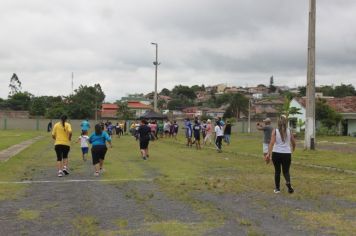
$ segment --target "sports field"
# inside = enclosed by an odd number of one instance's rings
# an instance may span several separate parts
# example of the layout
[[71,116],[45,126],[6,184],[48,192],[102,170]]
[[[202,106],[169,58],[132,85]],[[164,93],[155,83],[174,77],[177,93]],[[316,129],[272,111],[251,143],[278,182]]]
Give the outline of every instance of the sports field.
[[17,133],[11,130],[6,134],[2,130],[0,136],[1,140],[6,140],[6,145],[0,146],[3,149],[27,139],[39,136],[46,136],[6,162],[0,162],[0,235],[317,235],[353,235],[356,231],[356,139],[321,137],[318,152],[303,151],[301,142],[293,158],[291,173],[295,194],[289,195],[283,185],[280,194],[274,194],[273,167],[264,163],[261,156],[261,143],[262,137],[258,134],[232,136],[232,145],[223,147],[223,153],[217,153],[211,145],[199,150],[185,146],[183,136],[177,140],[163,139],[150,143],[150,159],[144,162],[140,157],[137,143],[131,136],[113,137],[113,149],[109,149],[105,164],[105,173],[100,177],[94,177],[90,161],[82,162],[79,144],[73,143],[70,154],[70,175],[62,178],[56,177],[55,158],[52,141],[47,133],[27,132],[16,132],[24,136],[11,140],[5,137]]

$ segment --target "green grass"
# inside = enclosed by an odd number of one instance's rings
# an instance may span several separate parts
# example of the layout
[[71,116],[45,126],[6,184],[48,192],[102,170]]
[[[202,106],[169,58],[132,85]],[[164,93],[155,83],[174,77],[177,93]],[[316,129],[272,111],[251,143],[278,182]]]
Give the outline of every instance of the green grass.
[[41,135],[44,135],[44,133],[39,131],[32,131],[14,130],[0,130],[0,151],[5,149],[15,144],[17,144],[23,141],[25,141]]
[[34,210],[20,209],[18,212],[18,219],[28,221],[32,221],[37,220],[40,216],[40,211]]
[[[262,195],[273,197],[272,191],[274,187],[273,178],[274,171],[272,165],[266,165],[262,159],[262,134],[246,134],[232,137],[232,145],[223,147],[224,152],[219,154],[211,147],[198,150],[184,146],[184,138],[180,135],[178,141],[166,139],[150,143],[150,160],[145,162],[141,159],[137,142],[131,137],[127,136],[113,139],[114,148],[109,150],[106,157],[105,166],[106,171],[102,179],[120,180],[117,184],[129,181],[139,181],[143,179],[152,179],[154,183],[162,193],[171,198],[189,205],[192,210],[203,216],[201,221],[189,224],[175,220],[165,221],[154,215],[150,209],[146,209],[145,214],[146,223],[141,230],[166,235],[201,235],[209,230],[223,225],[228,216],[214,204],[198,200],[195,196],[204,192],[216,194],[237,194],[255,192],[261,193],[261,207],[266,208],[286,216],[294,216],[304,225],[312,229],[328,228],[327,232],[346,235],[355,230],[354,221],[349,216],[356,214],[351,208],[347,211],[335,203],[331,211],[301,211],[295,212],[293,208],[286,208],[281,212],[273,208],[268,200],[263,199]],[[325,197],[337,200],[356,202],[356,176],[339,172],[307,167],[300,165],[292,165],[291,170],[292,180],[297,192],[291,196],[282,190],[281,197],[299,201],[306,201],[312,204],[322,204]],[[41,140],[8,161],[0,164],[0,181],[30,180],[36,170],[53,168],[55,174],[55,155],[52,142],[49,136]],[[305,164],[310,164],[334,167],[356,171],[356,165],[354,154],[320,150],[314,151],[305,151],[299,148],[293,155],[293,160]],[[72,223],[81,235],[136,235],[140,229],[129,229],[127,219],[117,219],[114,223],[118,227],[117,231],[102,231],[97,220],[90,216],[77,216]],[[84,171],[79,144],[73,144],[70,153],[70,167],[72,171],[78,172]],[[253,219],[246,219],[236,215],[236,224],[245,228],[248,235],[260,235],[258,226]],[[2,185],[0,189],[0,200],[18,196],[24,186],[16,185]],[[135,200],[139,204],[144,203],[155,196],[154,192],[141,195],[136,192],[128,192],[126,198]]]

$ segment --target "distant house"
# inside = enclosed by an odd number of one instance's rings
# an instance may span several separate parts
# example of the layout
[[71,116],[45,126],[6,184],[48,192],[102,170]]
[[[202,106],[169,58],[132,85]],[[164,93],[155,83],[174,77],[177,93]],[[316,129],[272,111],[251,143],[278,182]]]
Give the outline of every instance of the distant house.
[[128,104],[128,108],[134,112],[136,118],[140,117],[141,116],[148,111],[153,109],[154,108],[150,105],[145,104],[139,101],[128,101],[127,104]]
[[101,119],[117,119],[118,104],[110,104],[106,103],[101,105],[100,115]]
[[204,115],[203,114],[203,113],[202,109],[201,109],[197,107],[187,107],[189,108],[185,108],[182,110],[186,117],[193,118],[200,116]]
[[204,115],[215,118],[218,117],[223,117],[224,113],[225,113],[225,109],[219,108],[212,108],[204,110]]
[[[339,98],[327,97],[323,97],[328,105],[336,111],[342,115],[344,121],[342,125],[342,135],[353,135],[356,131],[356,96],[348,96],[350,97]],[[302,98],[294,98],[291,102],[291,107],[295,107],[300,109],[301,115],[290,116],[290,118],[294,118],[299,119],[305,122],[306,118],[306,97]]]
[[120,101],[122,102],[126,102],[135,101],[139,102],[143,104],[149,105],[151,104],[151,100],[147,98],[146,99],[143,95],[137,94],[132,94],[134,95],[130,95],[126,97],[122,97]]
[[267,98],[269,99],[264,99],[258,100],[253,102],[251,110],[255,117],[263,118],[270,117],[268,118],[278,117],[280,107],[284,105],[285,99],[283,98]]

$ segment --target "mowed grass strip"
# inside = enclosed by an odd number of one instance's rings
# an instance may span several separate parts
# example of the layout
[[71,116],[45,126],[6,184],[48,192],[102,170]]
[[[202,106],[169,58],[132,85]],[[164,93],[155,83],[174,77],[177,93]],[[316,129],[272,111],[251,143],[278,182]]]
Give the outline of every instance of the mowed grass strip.
[[40,131],[34,131],[16,130],[0,130],[0,151],[12,146],[13,145],[17,144],[30,139],[34,138],[38,136],[45,135],[45,133]]

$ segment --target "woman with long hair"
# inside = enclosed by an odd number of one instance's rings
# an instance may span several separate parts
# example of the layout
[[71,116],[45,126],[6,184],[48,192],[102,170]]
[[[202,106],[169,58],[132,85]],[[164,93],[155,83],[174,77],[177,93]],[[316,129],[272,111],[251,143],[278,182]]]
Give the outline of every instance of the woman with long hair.
[[71,125],[67,122],[67,118],[66,114],[61,116],[61,121],[56,123],[53,128],[52,133],[52,137],[55,141],[55,150],[57,157],[57,171],[58,171],[57,175],[58,177],[62,177],[64,175],[68,175],[69,173],[68,162],[68,154],[69,154],[72,135],[72,130]]
[[112,147],[111,139],[107,132],[103,131],[102,127],[100,124],[96,124],[95,127],[95,132],[90,135],[89,139],[89,143],[93,145],[91,150],[92,156],[92,162],[95,168],[95,171],[94,176],[99,176],[101,172],[102,173],[104,169],[103,168],[104,161],[107,150],[106,142],[107,143],[109,143],[111,149]]
[[275,188],[274,193],[280,193],[280,180],[281,170],[282,168],[283,175],[286,181],[286,185],[289,193],[295,192],[291,185],[290,174],[289,172],[291,163],[291,154],[295,149],[296,143],[294,137],[292,133],[288,127],[288,119],[283,115],[278,118],[278,127],[272,133],[271,140],[269,146],[269,156],[272,156],[272,161],[274,165],[275,171]]

